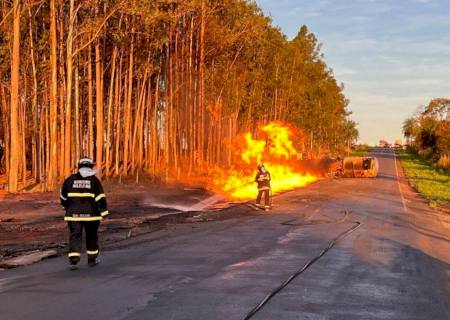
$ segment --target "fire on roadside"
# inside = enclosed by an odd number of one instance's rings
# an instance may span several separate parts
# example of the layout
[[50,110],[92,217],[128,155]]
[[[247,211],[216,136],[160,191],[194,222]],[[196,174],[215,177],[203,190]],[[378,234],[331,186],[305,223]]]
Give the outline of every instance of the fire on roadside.
[[296,143],[301,145],[301,136],[296,128],[287,124],[277,122],[273,122],[259,128],[254,136],[249,131],[238,138],[241,144],[237,143],[237,159],[232,169],[218,171],[214,173],[213,189],[230,199],[241,200],[246,200],[255,198],[257,191],[255,180],[258,164],[263,163],[271,175],[271,187],[273,193],[289,190],[307,185],[317,180],[317,177],[302,171],[299,167],[299,162],[301,159],[301,154],[296,147]]

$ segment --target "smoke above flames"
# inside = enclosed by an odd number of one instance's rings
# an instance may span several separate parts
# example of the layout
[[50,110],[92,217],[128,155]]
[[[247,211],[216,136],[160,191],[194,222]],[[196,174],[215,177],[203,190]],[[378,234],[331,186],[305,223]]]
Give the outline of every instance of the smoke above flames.
[[273,193],[290,190],[295,188],[302,187],[317,180],[317,178],[301,169],[300,162],[302,159],[303,141],[303,137],[301,133],[296,127],[289,124],[278,122],[272,122],[258,128],[253,135],[250,131],[239,136],[235,144],[236,146],[235,162],[230,170],[217,169],[213,174],[213,180],[211,188],[217,193],[221,194],[229,199],[242,200],[255,199],[257,192],[257,186],[255,182],[258,164],[263,163],[271,175],[271,185]]

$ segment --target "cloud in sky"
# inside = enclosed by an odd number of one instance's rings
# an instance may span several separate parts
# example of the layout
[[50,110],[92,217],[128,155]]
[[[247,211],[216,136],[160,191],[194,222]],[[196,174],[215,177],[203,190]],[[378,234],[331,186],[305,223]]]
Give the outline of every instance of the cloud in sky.
[[323,44],[323,50],[327,64],[332,68],[338,81],[345,84],[345,92],[350,101],[350,108],[353,112],[352,118],[358,122],[362,142],[375,143],[381,138],[392,140],[402,137],[401,126],[404,119],[413,113],[418,106],[427,104],[430,99],[443,96],[450,97],[450,19],[450,4],[446,0],[278,0],[257,0],[264,12],[271,15],[275,24],[279,25],[289,38],[293,38],[302,24],[306,24],[318,37]]

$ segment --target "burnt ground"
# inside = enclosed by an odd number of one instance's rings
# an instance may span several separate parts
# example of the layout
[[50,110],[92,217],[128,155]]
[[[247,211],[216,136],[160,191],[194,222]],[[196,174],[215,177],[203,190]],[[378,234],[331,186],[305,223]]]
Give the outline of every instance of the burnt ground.
[[[106,183],[105,188],[108,198],[108,203],[110,214],[101,224],[99,234],[103,248],[117,246],[119,242],[143,234],[165,229],[175,224],[194,223],[235,218],[239,216],[254,215],[255,211],[241,203],[227,203],[220,199],[207,211],[200,211],[193,205],[213,195],[205,189],[186,186],[119,184]],[[60,254],[65,254],[68,240],[67,223],[63,221],[64,212],[59,203],[59,194],[54,192],[26,194],[6,195],[0,200],[0,261],[38,250],[54,249]],[[240,205],[243,209],[238,211],[228,209]]]

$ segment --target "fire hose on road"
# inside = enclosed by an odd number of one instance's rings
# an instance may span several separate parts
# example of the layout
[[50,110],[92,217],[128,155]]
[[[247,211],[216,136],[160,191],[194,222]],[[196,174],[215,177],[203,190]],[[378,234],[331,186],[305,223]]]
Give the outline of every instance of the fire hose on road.
[[[330,242],[326,248],[322,250],[319,254],[310,260],[300,269],[293,274],[285,281],[279,286],[264,297],[265,298],[247,314],[242,320],[247,320],[253,317],[257,312],[261,310],[263,306],[297,277],[305,271],[322,257],[339,242],[348,236],[352,233],[362,225],[362,223],[358,221],[354,221],[352,227],[341,233]],[[283,225],[296,226],[303,226],[323,224],[336,223],[341,223],[345,222],[350,212],[346,211],[344,217],[340,220],[335,222],[331,221],[318,221],[305,224],[294,224],[291,222],[297,219],[287,221],[282,223]]]

